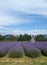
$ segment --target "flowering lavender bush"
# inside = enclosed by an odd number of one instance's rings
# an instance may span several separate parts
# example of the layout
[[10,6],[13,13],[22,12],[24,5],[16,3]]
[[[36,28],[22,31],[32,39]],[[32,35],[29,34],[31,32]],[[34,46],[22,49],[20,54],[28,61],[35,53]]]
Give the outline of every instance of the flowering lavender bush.
[[18,44],[20,42],[0,42],[0,56],[3,55],[7,54],[9,50]]
[[[15,55],[15,57],[18,57],[19,56],[20,57],[20,56],[23,56],[24,53],[24,51],[26,52],[28,56],[33,57],[37,56],[41,54],[41,52],[42,52],[43,55],[47,56],[47,42],[0,42],[0,57],[1,57],[5,55],[8,53],[10,55],[12,54],[14,56]],[[42,51],[40,52],[40,51]],[[18,55],[16,56],[16,55]],[[24,50],[23,50],[24,49]],[[12,52],[12,53],[11,52]],[[10,53],[11,53],[11,54]]]
[[0,46],[0,57],[2,57],[6,55],[6,48],[4,46]]
[[47,42],[34,42],[36,43],[32,43],[30,44],[40,49],[42,53],[42,54],[47,56]]
[[31,58],[39,56],[41,53],[41,51],[37,48],[33,46],[30,45],[32,44],[25,42],[27,43],[22,44],[26,54],[27,55],[30,57],[33,57]]
[[9,57],[16,58],[22,57],[24,55],[24,51],[20,43],[19,43],[16,45],[8,51],[9,55]]

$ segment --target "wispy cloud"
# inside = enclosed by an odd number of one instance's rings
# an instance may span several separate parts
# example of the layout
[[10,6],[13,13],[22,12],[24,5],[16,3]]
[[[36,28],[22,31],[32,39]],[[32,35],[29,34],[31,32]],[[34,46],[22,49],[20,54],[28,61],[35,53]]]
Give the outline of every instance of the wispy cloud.
[[47,14],[47,2],[43,2],[47,0],[11,0],[5,1],[7,0],[1,0],[0,3],[0,7],[6,9],[4,10],[8,9],[7,10],[9,9],[14,10],[25,11],[23,12],[36,13],[43,14]]
[[[47,34],[47,30],[42,30],[40,29],[36,30],[38,29],[30,30],[26,31],[18,29],[13,30],[9,29],[10,30],[6,29],[2,28],[4,29],[0,29],[0,33],[3,35],[12,34],[16,35],[23,34],[28,34],[26,33],[33,35],[46,34]],[[2,33],[2,31],[3,31],[3,32]]]
[[[47,1],[45,0],[6,0],[8,1],[4,0],[1,0],[0,3],[0,33],[5,34],[11,33],[15,34],[15,32],[19,34],[22,33],[22,34],[28,32],[26,33],[35,34],[33,33],[38,34],[42,34],[40,33],[45,34],[46,34],[47,30]],[[35,31],[35,29],[36,29],[36,30]]]

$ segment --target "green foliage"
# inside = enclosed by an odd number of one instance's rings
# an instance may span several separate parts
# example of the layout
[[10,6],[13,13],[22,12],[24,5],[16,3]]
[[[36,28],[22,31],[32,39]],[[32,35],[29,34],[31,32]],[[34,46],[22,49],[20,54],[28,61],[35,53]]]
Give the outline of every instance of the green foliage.
[[18,51],[12,51],[9,53],[9,57],[14,58],[18,58],[24,56]]
[[0,41],[4,41],[4,36],[0,35]]
[[37,51],[33,50],[32,49],[29,53],[25,52],[26,54],[26,56],[28,56],[32,58],[35,58],[39,56],[39,53]]
[[42,54],[46,56],[47,56],[47,49],[43,49]]
[[19,35],[17,40],[19,41],[23,41],[23,35]]
[[16,36],[12,35],[8,35],[5,39],[7,41],[16,41]]
[[24,41],[30,41],[31,39],[31,35],[24,34]]
[[[0,34],[0,41],[31,41],[32,39],[31,35],[26,34],[22,35],[23,34],[18,35],[14,36],[16,35],[10,34],[4,36]],[[35,38],[35,41],[47,41],[47,38],[44,37],[44,35],[39,35],[35,36],[34,40]]]
[[18,41],[30,41],[31,39],[31,35],[25,34],[23,35],[19,35],[18,37]]
[[0,52],[0,57],[6,56],[5,55],[1,50]]
[[44,36],[42,35],[37,35],[35,38],[36,41],[44,41]]
[[3,36],[4,35],[0,35],[0,41],[30,41],[31,39],[31,35],[26,34],[22,35],[22,34],[15,36],[11,34],[10,34]]

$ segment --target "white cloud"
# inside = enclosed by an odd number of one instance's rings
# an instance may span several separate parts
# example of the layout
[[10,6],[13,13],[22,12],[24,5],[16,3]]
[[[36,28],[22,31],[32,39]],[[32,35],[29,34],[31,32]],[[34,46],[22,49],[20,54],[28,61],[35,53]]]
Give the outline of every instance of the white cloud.
[[0,25],[8,25],[9,23],[13,23],[14,19],[13,19],[9,16],[4,15],[0,15]]
[[0,3],[0,25],[7,25],[13,23],[26,23],[23,21],[25,20],[21,18],[21,19],[15,17],[15,20],[14,17],[10,16],[9,16],[4,12],[10,11],[8,10],[13,10],[17,11],[15,10],[22,11],[23,11],[27,13],[27,12],[30,13],[42,14],[47,15],[47,3],[45,2],[43,1],[45,0],[6,0],[8,1],[4,0],[1,0]]
[[43,30],[39,29],[37,30],[36,28],[36,30],[32,30],[31,33],[35,35],[40,34],[47,34],[47,30],[45,30],[41,29]]
[[9,34],[19,35],[20,34],[29,34],[34,35],[43,34],[47,34],[47,30],[39,29],[37,31],[37,29],[25,31],[26,30],[21,30],[20,28],[12,29],[6,28],[8,27],[2,27],[1,25],[0,29],[0,33],[4,35]]
[[[26,23],[28,22],[25,22],[25,20],[21,18],[17,18],[15,15],[15,18],[5,13],[6,12],[11,10],[20,11],[28,13],[33,13],[38,14],[47,15],[47,4],[46,0],[0,0],[0,25],[7,25],[15,23],[15,24]],[[5,28],[2,26],[0,26],[0,33],[5,34],[11,33],[16,34],[21,34],[22,32],[22,34],[26,33],[31,34],[36,34],[34,35],[39,34],[47,34],[47,30],[37,30],[25,31],[17,29],[15,30],[11,30],[8,28],[7,27]],[[44,3],[44,1],[45,1],[45,2]]]
[[33,35],[42,34],[47,34],[47,30],[42,30],[38,29],[40,30],[35,29],[37,30],[32,30],[28,31],[16,30],[12,32],[15,34],[25,34],[25,33]]
[[3,13],[0,13],[0,25],[9,25],[15,23],[16,24],[25,23],[24,20],[25,19],[15,17],[15,18],[11,16],[9,16]]
[[9,9],[21,11],[32,13],[35,13],[47,15],[47,2],[44,2],[44,0],[6,0],[8,1],[4,0],[1,0],[0,3],[0,7],[4,8],[6,10],[7,9],[8,10]]

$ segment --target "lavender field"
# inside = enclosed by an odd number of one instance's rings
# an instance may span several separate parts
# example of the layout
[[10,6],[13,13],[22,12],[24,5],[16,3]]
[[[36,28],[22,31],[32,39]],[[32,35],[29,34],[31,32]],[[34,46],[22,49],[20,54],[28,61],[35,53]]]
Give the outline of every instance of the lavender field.
[[[25,55],[26,52],[27,54],[28,55],[32,57],[32,55],[30,55],[31,50],[32,51],[36,51],[35,52],[40,55],[44,55],[47,56],[47,42],[33,42],[35,43],[29,42],[0,42],[0,58],[1,56],[1,51],[3,55],[9,54],[11,51],[16,51],[20,52],[21,55]],[[31,54],[32,54],[32,53],[31,52]]]
[[[32,65],[33,64],[34,65],[35,62],[35,65],[43,65],[47,65],[47,42],[33,42],[35,43],[29,42],[0,42],[0,64],[3,65],[13,65],[11,64],[16,65],[14,64],[20,65],[18,64],[23,65],[29,65],[27,64]],[[7,59],[8,59],[8,60],[7,61]],[[40,64],[38,64],[38,63],[39,63]]]

